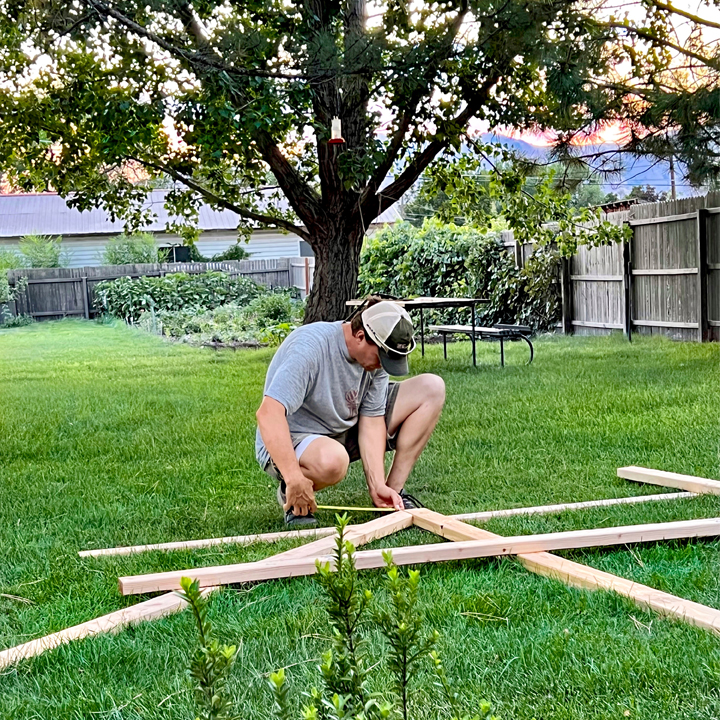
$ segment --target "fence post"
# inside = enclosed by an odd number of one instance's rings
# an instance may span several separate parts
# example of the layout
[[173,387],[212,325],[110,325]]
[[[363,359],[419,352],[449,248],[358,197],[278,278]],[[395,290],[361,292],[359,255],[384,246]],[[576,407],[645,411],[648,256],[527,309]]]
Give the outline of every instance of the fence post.
[[566,335],[572,334],[573,327],[572,324],[572,315],[573,311],[572,304],[572,290],[570,272],[570,266],[571,260],[566,257],[561,257],[561,293],[563,333]]
[[709,214],[707,208],[701,208],[697,210],[697,255],[698,277],[697,293],[698,295],[698,341],[703,342],[709,340],[708,307],[707,289],[708,271],[707,223]]
[[88,289],[87,280],[87,276],[83,276],[82,279],[83,308],[84,312],[84,317],[89,320],[90,317],[89,310]]
[[631,248],[631,243],[623,241],[622,246],[623,268],[624,306],[624,333],[630,342],[632,341],[632,273]]

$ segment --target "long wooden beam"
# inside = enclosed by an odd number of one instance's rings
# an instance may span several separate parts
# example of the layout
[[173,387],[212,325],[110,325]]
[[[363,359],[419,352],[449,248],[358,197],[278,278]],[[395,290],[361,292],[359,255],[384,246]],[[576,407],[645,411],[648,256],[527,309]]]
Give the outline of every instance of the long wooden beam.
[[[101,549],[79,551],[79,557],[91,557],[127,555],[151,551],[171,551],[197,549],[226,544],[234,544],[245,545],[257,542],[266,542],[270,543],[285,539],[311,537],[322,537],[333,535],[335,531],[334,527],[303,530],[203,539]],[[474,512],[447,516],[460,520],[486,521],[494,518],[520,515],[549,514],[600,507],[693,498],[697,494],[689,492],[679,492],[605,499],[572,503]]]
[[470,520],[483,522],[495,518],[541,514],[550,514],[602,507],[625,505],[632,505],[653,502],[695,498],[697,493],[687,492],[667,493],[616,498],[560,504],[486,511],[458,514],[447,516],[461,521]]
[[720,495],[720,481],[675,473],[656,470],[634,466],[630,466],[617,469],[617,475],[622,478],[642,483],[648,483],[668,487],[677,488],[700,494],[711,494]]
[[177,551],[203,548],[226,544],[248,545],[257,542],[273,543],[286,539],[293,539],[313,537],[320,538],[335,534],[335,527],[321,528],[237,536],[150,544],[112,548],[83,550],[77,554],[81,557],[120,556],[152,551]]
[[[720,610],[678,597],[606,572],[595,569],[545,552],[518,555],[518,560],[530,571],[536,574],[558,580],[572,587],[585,590],[602,590],[611,591],[628,598],[645,610],[650,610],[667,617],[709,630],[720,636]],[[409,511],[413,514],[416,525],[451,540],[485,539],[498,537],[492,533],[424,509]]]
[[[672,539],[720,536],[720,518],[563,532],[540,535],[505,537],[457,542],[453,544],[425,545],[396,548],[392,550],[394,562],[399,565],[469,559],[483,557],[535,553],[549,550],[597,547]],[[201,587],[310,575],[316,571],[315,559],[332,560],[326,557],[279,561],[270,566],[266,563],[246,563],[119,578],[120,591],[125,595],[176,589],[182,577],[187,576],[199,580]],[[356,552],[355,561],[357,569],[379,568],[384,565],[383,550]]]
[[[0,670],[25,659],[33,657],[72,641],[95,635],[114,631],[142,621],[156,619],[182,610],[187,603],[173,592],[110,613],[101,617],[19,645],[0,652]],[[203,590],[203,594],[207,595],[217,588],[210,587]]]
[[[182,610],[186,604],[174,591],[114,612],[104,616],[0,652],[0,669],[37,655],[71,641],[102,633],[118,630],[133,624],[162,617]],[[366,523],[348,528],[346,538],[357,546],[365,544],[412,525],[413,519],[409,513],[399,512]],[[309,556],[314,557],[331,551],[336,541],[335,528],[331,528],[333,535],[268,558],[255,564],[272,566],[277,561],[290,561]],[[219,588],[216,586],[203,589],[203,594],[207,594]]]

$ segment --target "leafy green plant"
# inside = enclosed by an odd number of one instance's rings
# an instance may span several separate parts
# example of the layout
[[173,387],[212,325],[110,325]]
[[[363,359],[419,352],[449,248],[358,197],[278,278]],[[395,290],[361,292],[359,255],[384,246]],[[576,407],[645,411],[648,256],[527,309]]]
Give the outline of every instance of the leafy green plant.
[[437,632],[428,634],[425,630],[422,616],[418,607],[418,590],[420,579],[420,572],[411,570],[406,577],[402,575],[392,561],[392,553],[384,553],[387,569],[387,589],[390,595],[390,605],[375,612],[375,621],[381,629],[391,648],[388,661],[390,669],[394,676],[394,689],[399,699],[401,712],[403,720],[409,720],[409,689],[414,667],[427,656],[438,640],[439,636]]
[[250,253],[237,242],[222,252],[214,255],[210,258],[212,262],[216,262],[236,260],[243,260],[250,257]]
[[5,270],[0,270],[0,326],[5,328],[25,326],[35,321],[31,315],[25,315],[21,314],[16,316],[12,315],[8,307],[8,303],[14,301],[18,296],[27,290],[27,278],[22,277],[17,281],[13,287],[10,287]]
[[[313,688],[307,694],[309,702],[302,710],[303,720],[408,720],[412,717],[410,697],[411,680],[421,662],[431,659],[438,685],[452,713],[452,720],[481,720],[489,715],[490,705],[483,701],[479,713],[472,715],[463,710],[461,699],[450,683],[437,653],[431,652],[439,637],[438,632],[426,632],[418,602],[419,572],[411,571],[405,577],[393,563],[390,550],[384,554],[387,570],[386,591],[390,599],[380,607],[373,607],[376,603],[371,591],[360,588],[354,560],[354,546],[344,539],[349,517],[337,517],[338,536],[334,556],[334,569],[327,563],[318,563],[317,576],[327,598],[326,608],[332,633],[332,648],[323,654],[320,669],[323,682],[321,689]],[[388,688],[393,691],[395,701],[387,701],[368,690],[370,670],[381,664],[375,657],[372,664],[367,656],[367,644],[364,637],[371,616],[388,642],[387,666],[394,679]],[[278,720],[292,720],[293,714],[284,669],[270,675],[269,682],[275,701],[275,713]]]
[[32,268],[50,268],[65,267],[67,264],[67,258],[61,245],[62,241],[62,237],[53,238],[48,236],[38,235],[25,235],[20,239],[19,248],[21,253],[25,261],[25,266]]
[[208,617],[208,600],[200,593],[199,582],[183,577],[180,583],[182,590],[176,593],[187,602],[192,610],[199,636],[200,644],[193,656],[190,668],[190,676],[197,683],[196,692],[199,703],[203,709],[203,713],[197,720],[231,720],[237,717],[233,710],[232,700],[227,690],[227,683],[237,650],[236,646],[224,645],[212,636],[212,627]]
[[[501,244],[497,234],[485,233],[468,226],[461,227],[427,219],[419,230],[406,222],[380,231],[367,242],[362,252],[359,285],[361,294],[383,293],[395,296],[431,296],[446,297],[471,296],[486,298],[488,302],[479,307],[478,323],[488,325],[500,322],[528,324],[539,330],[551,329],[558,322],[560,310],[557,276],[559,265],[558,253],[548,247],[541,247],[521,271],[517,268],[512,257]],[[433,311],[426,314],[429,323],[470,322],[469,309]]]
[[18,253],[11,249],[4,248],[0,248],[0,274],[4,274],[4,271],[11,269],[22,268],[23,266],[23,259]]
[[174,311],[190,308],[212,309],[229,302],[246,304],[266,291],[248,278],[230,278],[228,274],[220,272],[209,272],[198,274],[174,273],[159,277],[144,277],[133,279],[125,277],[96,284],[95,297],[96,304],[102,311],[131,322],[137,322],[143,312],[151,309]]
[[158,246],[152,233],[141,233],[130,235],[124,233],[109,240],[104,249],[102,256],[102,262],[107,265],[154,263],[165,261],[164,253],[159,253]]

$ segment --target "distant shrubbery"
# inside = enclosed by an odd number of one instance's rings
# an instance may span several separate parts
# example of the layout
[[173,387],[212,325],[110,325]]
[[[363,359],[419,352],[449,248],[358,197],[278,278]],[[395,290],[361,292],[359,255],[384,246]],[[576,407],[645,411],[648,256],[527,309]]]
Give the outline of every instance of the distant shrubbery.
[[[554,327],[560,316],[557,254],[549,248],[538,249],[523,269],[516,268],[513,258],[500,243],[497,234],[484,234],[474,229],[428,220],[419,229],[405,222],[381,231],[368,240],[362,252],[359,278],[360,294],[383,293],[395,296],[481,297],[490,300],[479,307],[478,323],[488,325],[500,322],[529,324],[536,329],[545,330]],[[430,312],[430,322],[469,322],[467,309]]]
[[104,249],[102,256],[102,263],[107,265],[135,264],[164,262],[166,258],[164,253],[159,252],[158,246],[152,233],[139,233],[132,235],[123,234],[109,240]]
[[151,332],[196,343],[213,341],[227,343],[249,341],[279,343],[302,319],[303,309],[301,303],[290,298],[289,292],[273,292],[245,278],[231,279],[228,274],[219,271],[193,275],[182,273],[169,274],[163,277],[121,278],[100,283],[95,288],[96,304],[103,312],[125,320]]
[[23,262],[20,267],[35,268],[55,268],[68,266],[67,257],[62,248],[62,237],[55,238],[41,235],[26,235],[21,238],[19,248]]

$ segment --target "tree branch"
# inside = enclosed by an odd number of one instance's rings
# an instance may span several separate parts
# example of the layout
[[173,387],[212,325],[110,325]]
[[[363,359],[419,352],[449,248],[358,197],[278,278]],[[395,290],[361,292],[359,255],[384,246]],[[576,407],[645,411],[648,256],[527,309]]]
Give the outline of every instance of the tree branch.
[[720,23],[714,22],[673,6],[670,2],[665,3],[658,0],[650,0],[655,7],[686,18],[699,25],[703,25],[711,28],[720,29]]
[[239,68],[226,64],[217,58],[188,51],[173,44],[139,24],[101,0],[81,0],[102,16],[111,17],[116,20],[128,30],[152,42],[176,57],[186,62],[194,69],[201,68],[224,72],[231,76],[248,77],[261,77],[292,80],[303,79],[304,76],[298,73],[280,73],[273,71],[265,71],[257,68],[251,69]]
[[202,196],[205,200],[229,210],[246,219],[255,221],[264,225],[270,225],[284,229],[297,235],[310,242],[310,235],[306,230],[284,219],[261,214],[241,207],[225,199],[169,166],[160,163],[133,157],[132,159],[146,167],[166,174]]
[[[415,93],[409,102],[399,121],[398,126],[389,144],[384,158],[375,170],[362,195],[361,203],[371,194],[375,194],[397,158],[419,103],[428,90],[433,76],[440,67],[428,62],[424,75],[425,87]],[[448,26],[448,32],[445,38],[446,52],[442,61],[447,59],[453,41],[457,35],[468,10],[467,0],[463,0],[462,6],[457,15]]]
[[186,0],[177,4],[178,13],[183,23],[185,28],[193,37],[196,44],[200,47],[206,47],[209,43],[209,36],[207,30],[189,2]]
[[698,54],[666,39],[661,38],[647,30],[617,22],[609,22],[605,23],[601,23],[602,26],[610,28],[620,29],[624,30],[650,42],[673,50],[681,54],[699,61],[708,67],[715,69],[720,69],[720,64],[717,59]]
[[[363,220],[366,225],[399,200],[406,191],[411,187],[421,174],[440,152],[448,146],[449,139],[431,141],[423,151],[419,153],[394,182],[385,188],[372,195],[367,197],[361,205]],[[491,89],[498,81],[500,74],[498,73],[487,79],[467,105],[465,109],[450,122],[454,126],[464,128],[470,120],[487,101]]]

